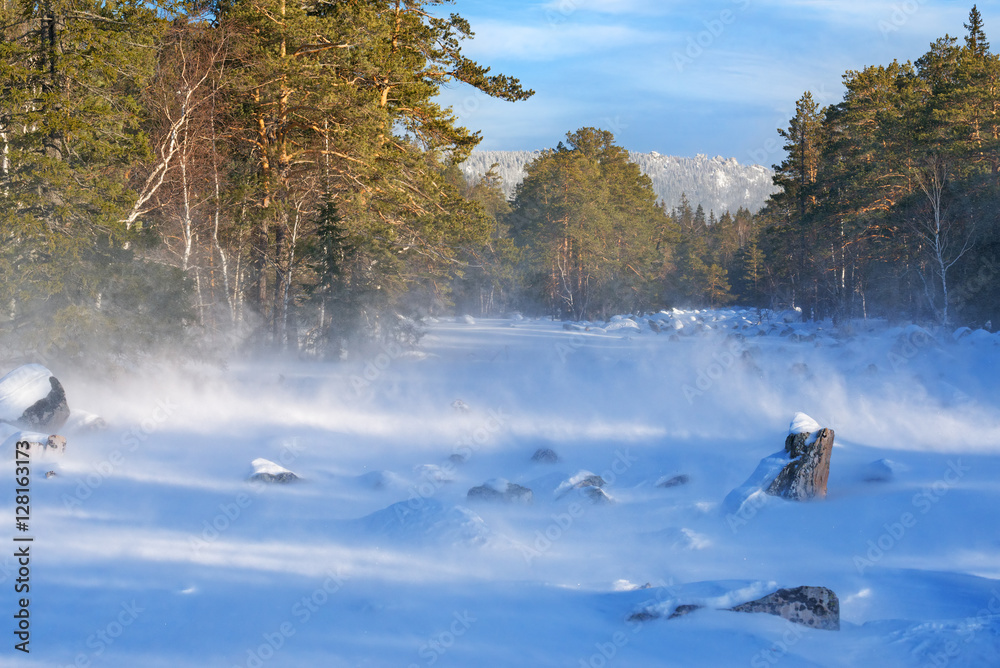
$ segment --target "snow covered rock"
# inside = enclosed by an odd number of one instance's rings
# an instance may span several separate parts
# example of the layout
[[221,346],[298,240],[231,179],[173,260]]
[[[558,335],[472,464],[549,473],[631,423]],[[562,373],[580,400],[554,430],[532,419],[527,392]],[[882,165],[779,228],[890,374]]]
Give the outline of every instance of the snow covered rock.
[[657,480],[656,485],[658,487],[668,488],[687,484],[690,480],[689,476],[685,474],[681,474],[670,477],[664,476]]
[[779,616],[791,622],[818,629],[833,630],[840,630],[839,599],[833,591],[825,587],[801,586],[791,589],[781,589],[762,598],[735,606],[729,609],[738,612],[760,612]]
[[24,429],[52,432],[61,428],[66,422],[70,414],[64,390],[61,384],[46,367],[38,364],[27,364],[15,369],[0,379],[0,420]]
[[294,482],[300,479],[298,476],[289,470],[271,461],[263,458],[258,458],[251,462],[254,472],[249,479],[252,482],[281,483],[287,483]]
[[687,614],[701,608],[730,609],[779,590],[776,582],[732,580],[720,580],[673,585],[660,589],[657,593],[657,603],[643,606],[636,610],[628,617],[628,621],[645,621],[662,618],[671,619]]
[[826,495],[834,436],[833,430],[824,428],[803,413],[798,413],[793,419],[785,444],[785,451],[790,461],[769,485],[767,489],[768,494],[792,500],[803,500]]
[[658,597],[661,602],[638,609],[628,617],[629,621],[647,621],[660,618],[673,619],[689,614],[703,608],[741,612],[765,613],[779,616],[791,622],[817,629],[840,630],[839,599],[833,591],[825,587],[803,586],[787,589],[779,589],[774,582],[712,581],[668,587],[661,591]]
[[731,491],[724,500],[723,507],[727,510],[731,529],[743,525],[761,507],[766,504],[766,496],[777,496],[791,500],[802,500],[825,495],[834,435],[833,430],[821,427],[815,420],[803,413],[797,413],[791,422],[784,450],[765,457],[743,485]]
[[533,500],[533,493],[531,489],[509,482],[504,478],[492,479],[481,485],[470,489],[467,495],[468,500],[500,501],[506,503],[521,503],[530,504]]
[[559,485],[555,491],[555,496],[557,499],[564,496],[574,489],[582,489],[587,487],[600,488],[604,486],[605,482],[603,478],[588,471],[582,470]]

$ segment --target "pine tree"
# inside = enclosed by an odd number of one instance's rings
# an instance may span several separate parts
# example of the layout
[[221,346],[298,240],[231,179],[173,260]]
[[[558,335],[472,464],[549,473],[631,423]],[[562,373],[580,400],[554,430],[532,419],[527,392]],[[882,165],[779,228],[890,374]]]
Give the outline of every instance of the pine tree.
[[990,45],[983,30],[983,23],[982,16],[974,3],[969,15],[968,23],[962,25],[967,29],[968,33],[965,39],[966,47],[974,56],[982,58],[986,56],[990,50]]
[[[7,312],[6,327],[36,336],[33,345],[45,345],[38,337],[54,337],[81,351],[90,338],[118,341],[119,346],[143,347],[151,331],[163,335],[172,325],[180,330],[188,316],[183,283],[173,273],[143,263],[134,253],[146,241],[124,221],[136,194],[125,186],[132,164],[145,160],[149,150],[142,126],[141,92],[154,72],[157,41],[167,23],[159,15],[167,10],[153,3],[125,0],[117,3],[53,0],[49,2],[20,2],[2,9],[4,39],[0,47],[0,192],[6,203],[0,210],[0,300]],[[164,289],[182,297],[160,303],[176,305],[158,312],[150,308]],[[136,294],[149,289],[146,300]],[[59,331],[58,322],[72,329]]]

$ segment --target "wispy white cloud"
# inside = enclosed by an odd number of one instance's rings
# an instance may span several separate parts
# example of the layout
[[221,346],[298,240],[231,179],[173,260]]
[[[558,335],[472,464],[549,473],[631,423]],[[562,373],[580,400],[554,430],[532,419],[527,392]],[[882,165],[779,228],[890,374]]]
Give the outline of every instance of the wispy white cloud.
[[567,58],[611,50],[629,45],[647,44],[660,38],[656,35],[627,25],[587,25],[572,23],[545,25],[526,25],[500,21],[487,20],[477,22],[475,26],[476,36],[464,49],[471,57],[486,59],[536,61],[544,61]]

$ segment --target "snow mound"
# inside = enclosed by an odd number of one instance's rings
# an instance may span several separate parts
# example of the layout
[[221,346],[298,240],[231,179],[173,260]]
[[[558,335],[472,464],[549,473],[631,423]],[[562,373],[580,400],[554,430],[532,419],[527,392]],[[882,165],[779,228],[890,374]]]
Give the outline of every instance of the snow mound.
[[633,320],[625,317],[624,319],[616,320],[610,323],[604,327],[604,330],[609,332],[613,331],[626,330],[641,331],[642,328]]
[[421,543],[431,542],[455,545],[482,546],[490,541],[492,533],[482,518],[467,508],[459,506],[446,507],[433,498],[416,498],[397,503],[357,520],[363,532],[374,536]]
[[755,470],[743,485],[731,491],[725,498],[723,502],[723,510],[728,513],[730,521],[734,515],[738,515],[744,520],[755,513],[756,509],[761,507],[767,503],[769,496],[765,491],[785,467],[790,463],[791,459],[786,451],[782,450],[762,459]]

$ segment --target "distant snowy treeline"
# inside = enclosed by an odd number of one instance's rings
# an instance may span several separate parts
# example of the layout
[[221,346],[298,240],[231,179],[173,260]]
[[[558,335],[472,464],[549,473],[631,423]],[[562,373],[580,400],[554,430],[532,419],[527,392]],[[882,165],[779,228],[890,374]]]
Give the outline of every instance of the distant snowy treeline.
[[[689,158],[662,155],[656,152],[630,152],[631,159],[652,181],[655,192],[671,209],[679,204],[683,193],[694,209],[700,203],[706,211],[714,211],[717,216],[726,211],[734,212],[741,206],[754,213],[762,208],[770,195],[778,190],[772,183],[773,170],[759,165],[742,165],[733,158],[726,159],[719,156],[712,158],[702,155]],[[508,198],[512,197],[515,189],[525,176],[524,166],[539,155],[540,151],[474,151],[466,162],[460,166],[467,179],[473,179],[485,174],[495,162],[502,184],[502,189]]]

